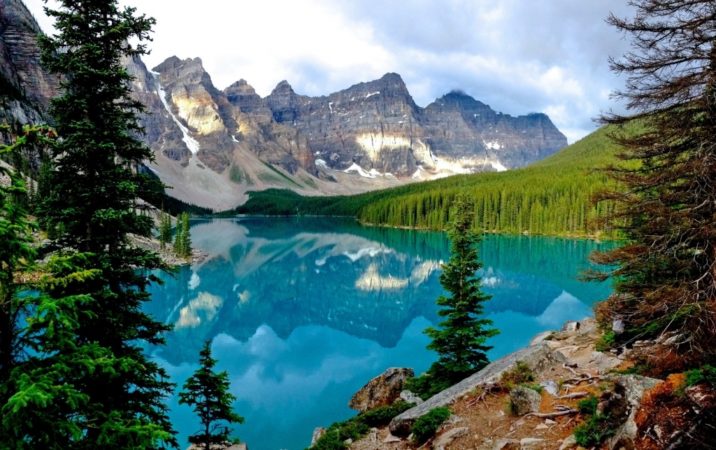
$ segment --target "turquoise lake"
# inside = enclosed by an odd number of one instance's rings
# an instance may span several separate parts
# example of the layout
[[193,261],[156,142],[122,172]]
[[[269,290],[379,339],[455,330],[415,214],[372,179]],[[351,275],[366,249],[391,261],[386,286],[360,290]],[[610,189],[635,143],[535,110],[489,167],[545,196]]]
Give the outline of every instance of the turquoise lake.
[[[173,276],[164,276],[164,285],[151,287],[152,299],[146,308],[155,318],[172,326],[165,346],[147,349],[168,371],[178,390],[195,369],[202,342],[209,339],[220,370],[229,371],[232,391],[238,398],[234,408],[247,420],[234,428],[235,434],[253,450],[302,449],[309,445],[313,429],[354,415],[347,405],[354,391],[389,367],[411,367],[420,374],[436,357],[425,348],[428,341],[421,331],[438,321],[435,299],[441,294],[440,263],[449,258],[449,241],[444,233],[362,227],[349,220],[321,218],[242,218],[194,221],[191,229],[193,245],[210,255],[202,263],[183,268]],[[608,283],[581,283],[576,277],[588,266],[588,253],[609,246],[591,241],[539,237],[487,235],[480,246],[484,292],[494,295],[485,308],[501,334],[492,339],[491,360],[523,347],[540,331],[560,328],[565,321],[590,316],[593,302],[606,298],[612,289]],[[187,448],[186,436],[197,431],[198,423],[189,407],[178,405],[176,396],[170,399],[171,418],[180,436],[180,448]]]

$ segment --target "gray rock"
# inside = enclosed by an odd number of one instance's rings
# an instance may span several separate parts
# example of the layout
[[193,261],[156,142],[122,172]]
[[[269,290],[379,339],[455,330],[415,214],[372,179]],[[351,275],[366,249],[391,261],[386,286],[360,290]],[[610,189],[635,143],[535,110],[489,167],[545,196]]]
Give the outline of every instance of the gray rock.
[[612,323],[612,327],[611,327],[613,332],[618,335],[624,333],[625,329],[625,325],[622,319],[614,319]]
[[423,403],[424,400],[417,395],[412,392],[408,390],[403,390],[400,394],[400,399],[404,400],[405,402],[410,403],[417,405]]
[[380,375],[371,380],[353,396],[348,405],[353,409],[363,412],[374,408],[391,404],[399,398],[405,384],[406,380],[414,376],[413,370],[408,368],[389,368]]
[[460,437],[465,436],[469,432],[469,428],[465,427],[461,427],[457,428],[454,428],[447,431],[436,438],[432,444],[432,448],[436,450],[445,450],[445,447],[451,443],[456,439]]
[[313,432],[312,437],[311,443],[311,447],[315,445],[320,438],[326,433],[326,429],[322,427],[316,427]]
[[434,408],[450,404],[459,397],[468,393],[477,387],[497,383],[503,373],[513,368],[518,361],[522,361],[534,370],[538,370],[553,363],[566,363],[565,357],[560,353],[551,349],[545,342],[520,350],[491,363],[480,371],[462,381],[439,393],[422,403],[404,412],[393,419],[390,424],[390,429],[393,434],[403,436],[409,434],[411,425],[417,418],[422,416]]
[[541,395],[534,390],[526,387],[518,386],[510,391],[510,400],[512,411],[518,416],[522,416],[526,414],[538,411],[541,403]]
[[564,324],[562,331],[570,332],[574,332],[579,330],[581,325],[580,326],[580,322],[576,321],[569,321]]
[[635,375],[625,375],[617,378],[616,382],[623,390],[623,394],[625,398],[625,418],[622,424],[611,438],[607,440],[606,445],[608,449],[617,449],[623,446],[627,448],[634,448],[634,440],[637,434],[637,427],[634,419],[645,391],[654,387],[661,380]]
[[546,392],[553,396],[557,395],[559,391],[559,387],[557,383],[553,380],[547,380],[540,383],[540,384]]

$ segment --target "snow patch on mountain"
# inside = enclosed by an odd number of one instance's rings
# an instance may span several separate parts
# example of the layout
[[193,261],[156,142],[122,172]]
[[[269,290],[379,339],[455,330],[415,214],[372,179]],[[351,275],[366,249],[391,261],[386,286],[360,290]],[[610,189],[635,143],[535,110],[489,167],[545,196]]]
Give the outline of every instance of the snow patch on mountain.
[[191,136],[187,127],[183,125],[173,112],[166,98],[166,93],[162,87],[159,78],[159,72],[150,72],[154,78],[157,88],[157,92],[164,107],[167,112],[182,132],[182,139],[192,154],[196,154],[199,152],[200,148],[198,141]]

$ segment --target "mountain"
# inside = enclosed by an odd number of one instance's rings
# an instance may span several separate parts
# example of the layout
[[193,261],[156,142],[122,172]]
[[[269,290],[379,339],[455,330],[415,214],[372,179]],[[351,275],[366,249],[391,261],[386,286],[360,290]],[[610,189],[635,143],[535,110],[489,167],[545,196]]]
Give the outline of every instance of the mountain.
[[[612,235],[614,230],[606,230],[603,218],[612,211],[613,205],[607,202],[594,205],[591,198],[595,193],[615,185],[600,168],[620,163],[616,156],[619,147],[609,138],[609,134],[619,130],[609,127],[604,127],[550,156],[527,167],[505,172],[463,175],[351,196],[318,197],[303,197],[291,191],[279,190],[252,193],[249,200],[234,211],[243,214],[288,214],[317,215],[328,214],[352,216],[367,224],[433,229],[445,229],[449,219],[449,208],[453,198],[459,194],[467,194],[475,200],[477,227],[482,230],[516,234],[540,234],[570,236],[585,236]],[[630,124],[618,132],[633,133],[637,125]]]
[[[234,208],[247,200],[248,192],[287,188],[301,195],[317,196],[354,194],[457,174],[518,168],[547,156],[567,145],[566,139],[543,113],[514,117],[493,111],[490,107],[461,92],[451,92],[424,108],[416,105],[400,75],[391,72],[377,80],[361,83],[326,96],[313,97],[297,94],[287,81],[280,82],[268,97],[262,98],[243,78],[222,90],[216,88],[199,58],[180,59],[174,56],[150,70],[139,58],[126,58],[125,67],[135,78],[132,84],[133,96],[147,107],[139,122],[145,129],[144,141],[152,148],[155,160],[145,163],[169,188],[168,194],[185,202],[218,210]],[[50,99],[59,93],[59,81],[40,67],[36,36],[42,31],[21,0],[4,0],[0,6],[0,122],[28,123],[49,121],[46,113]]]
[[45,71],[40,64],[40,52],[35,38],[41,33],[39,25],[21,0],[3,0],[0,4],[0,123],[16,123],[23,124],[43,122],[51,98],[59,94],[59,80]]

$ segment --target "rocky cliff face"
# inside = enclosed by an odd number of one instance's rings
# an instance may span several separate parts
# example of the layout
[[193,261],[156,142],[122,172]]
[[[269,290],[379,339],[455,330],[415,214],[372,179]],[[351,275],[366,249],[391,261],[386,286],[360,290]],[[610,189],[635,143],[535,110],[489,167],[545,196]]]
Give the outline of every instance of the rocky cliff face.
[[567,145],[566,138],[552,123],[546,115],[537,113],[516,117],[496,112],[486,105],[461,92],[455,91],[444,96],[427,106],[423,118],[427,136],[426,140],[436,155],[463,161],[477,161],[481,158],[496,167],[516,168],[544,158]]
[[318,163],[334,169],[352,171],[368,176],[391,174],[401,177],[426,177],[490,170],[501,170],[520,167],[545,157],[568,144],[566,139],[544,114],[530,114],[526,116],[514,117],[493,111],[490,107],[463,93],[451,92],[423,109],[415,104],[400,76],[390,72],[380,79],[366,83],[361,83],[326,97],[309,97],[297,95],[286,81],[281,82],[265,100],[276,122],[292,126],[305,136],[318,159]]
[[0,122],[18,123],[22,124],[42,122],[46,121],[45,114],[51,98],[58,94],[59,83],[57,78],[47,73],[40,65],[40,52],[36,39],[41,31],[33,16],[20,0],[3,0],[0,4]]

